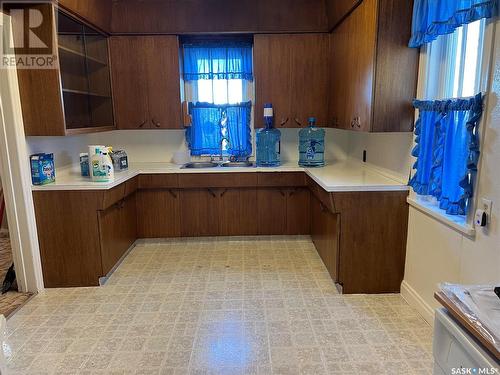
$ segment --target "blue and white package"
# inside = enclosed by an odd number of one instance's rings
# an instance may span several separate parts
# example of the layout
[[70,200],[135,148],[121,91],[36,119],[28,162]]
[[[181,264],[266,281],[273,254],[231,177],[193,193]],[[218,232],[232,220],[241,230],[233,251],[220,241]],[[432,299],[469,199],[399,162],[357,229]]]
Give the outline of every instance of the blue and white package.
[[30,161],[32,180],[33,185],[43,185],[55,182],[55,173],[54,158],[53,154],[39,153],[41,154],[35,154],[30,156]]

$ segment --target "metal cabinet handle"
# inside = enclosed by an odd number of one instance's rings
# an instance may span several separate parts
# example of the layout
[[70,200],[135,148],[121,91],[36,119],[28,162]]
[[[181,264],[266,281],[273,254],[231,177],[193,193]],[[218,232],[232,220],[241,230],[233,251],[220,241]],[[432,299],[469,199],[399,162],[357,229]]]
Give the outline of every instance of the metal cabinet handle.
[[301,122],[300,122],[298,118],[294,118],[294,120],[301,128],[303,126]]
[[288,116],[286,119],[282,119],[281,123],[280,121],[280,126],[284,126],[289,120]]
[[147,122],[147,120],[145,121],[138,126],[140,128],[142,128]]
[[351,122],[351,126],[352,128],[356,127],[357,128],[361,128],[361,122],[360,117],[354,117],[352,121]]
[[154,119],[154,118],[150,121],[152,121],[152,123],[156,128],[160,128],[161,127],[161,123],[160,122],[156,122]]
[[285,197],[286,196],[285,192],[284,192],[280,189],[279,191],[282,196]]
[[212,197],[216,198],[217,196],[214,192],[213,190],[209,189],[207,189],[208,191],[212,196]]
[[226,194],[228,190],[226,188],[220,195],[221,198]]
[[168,190],[168,191],[172,197],[176,199],[178,198],[177,194],[175,194],[173,190],[169,189]]

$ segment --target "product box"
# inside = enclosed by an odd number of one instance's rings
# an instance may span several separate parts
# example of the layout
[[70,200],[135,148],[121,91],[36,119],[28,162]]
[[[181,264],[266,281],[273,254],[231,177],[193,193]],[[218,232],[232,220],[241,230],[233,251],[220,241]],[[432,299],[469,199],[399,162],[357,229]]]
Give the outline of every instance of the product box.
[[30,161],[32,180],[33,185],[43,185],[55,182],[55,173],[54,158],[53,154],[39,153],[41,154],[35,154],[30,156]]

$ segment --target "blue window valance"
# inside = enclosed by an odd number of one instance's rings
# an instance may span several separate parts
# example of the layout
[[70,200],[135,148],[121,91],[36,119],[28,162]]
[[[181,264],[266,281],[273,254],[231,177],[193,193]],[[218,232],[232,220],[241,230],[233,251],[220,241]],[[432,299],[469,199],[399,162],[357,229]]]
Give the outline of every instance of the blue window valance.
[[192,126],[186,129],[186,134],[187,142],[193,156],[210,155],[217,155],[221,153],[221,142],[226,138],[228,147],[224,154],[239,157],[245,157],[251,155],[252,151],[251,132],[250,124],[251,118],[251,110],[252,106],[251,102],[246,102],[237,104],[217,105],[209,103],[189,103],[189,112],[192,118]]
[[441,35],[453,33],[455,29],[463,25],[485,18],[490,18],[498,15],[498,0],[415,0],[414,5],[413,14],[412,35],[408,46],[417,48],[434,40]]
[[415,141],[416,145],[411,154],[417,159],[413,167],[416,171],[409,184],[417,194],[435,197],[439,203],[439,207],[452,215],[466,215],[469,201],[473,194],[473,187],[480,151],[480,142],[478,134],[478,127],[483,111],[483,95],[479,94],[473,98],[438,101],[426,101],[414,100],[414,107],[419,110],[419,118],[415,127]]
[[251,43],[243,42],[223,42],[219,43],[213,42],[209,43],[203,42],[198,43],[186,44],[183,45],[184,58],[183,61],[183,76],[186,81],[191,81],[203,79],[211,80],[214,79],[241,79],[253,81],[252,47]]

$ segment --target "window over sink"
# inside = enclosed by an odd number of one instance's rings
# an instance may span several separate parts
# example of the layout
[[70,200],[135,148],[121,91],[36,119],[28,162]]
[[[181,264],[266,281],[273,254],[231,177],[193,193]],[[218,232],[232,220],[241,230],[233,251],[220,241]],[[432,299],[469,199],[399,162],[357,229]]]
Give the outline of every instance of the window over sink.
[[252,152],[251,131],[251,121],[253,90],[253,74],[252,41],[247,39],[198,40],[188,38],[182,43],[183,69],[183,76],[185,84],[185,94],[192,122],[190,126],[186,128],[186,138],[192,155],[196,156],[211,155],[232,156],[236,158],[250,156]]

